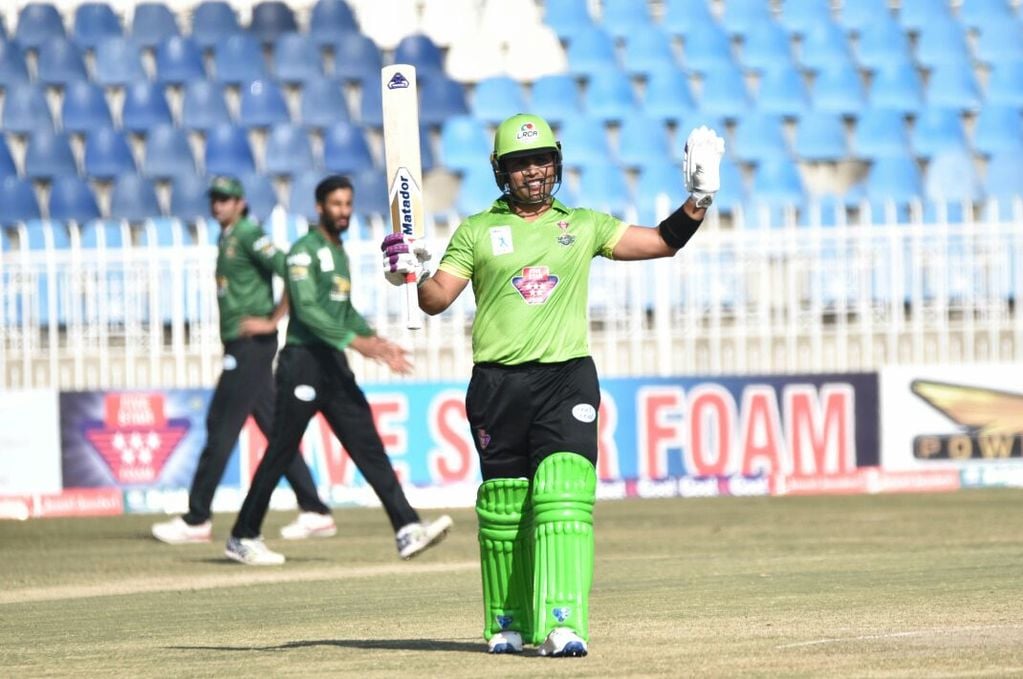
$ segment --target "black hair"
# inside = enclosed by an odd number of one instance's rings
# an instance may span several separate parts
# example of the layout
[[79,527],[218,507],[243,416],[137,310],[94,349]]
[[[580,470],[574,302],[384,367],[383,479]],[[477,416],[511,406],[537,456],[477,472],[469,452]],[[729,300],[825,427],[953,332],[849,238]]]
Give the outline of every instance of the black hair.
[[315,197],[316,203],[322,205],[325,201],[328,195],[339,189],[353,189],[352,183],[348,177],[340,175],[330,175],[319,182],[315,190]]

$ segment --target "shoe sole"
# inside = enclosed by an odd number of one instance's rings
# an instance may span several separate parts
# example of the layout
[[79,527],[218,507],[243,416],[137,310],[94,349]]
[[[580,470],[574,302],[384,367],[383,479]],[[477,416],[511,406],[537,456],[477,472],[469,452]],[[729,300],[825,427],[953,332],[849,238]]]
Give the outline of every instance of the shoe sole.
[[283,565],[284,561],[278,562],[274,562],[256,563],[245,560],[242,556],[229,550],[225,550],[225,556],[234,561],[247,566],[276,566]]
[[281,538],[287,540],[300,540],[314,538],[326,538],[333,537],[337,534],[337,530],[336,526],[328,529],[315,530],[301,536],[288,536],[281,532]]
[[195,544],[208,544],[212,541],[211,536],[203,538],[190,538],[178,540],[170,540],[154,535],[153,538],[164,544],[172,545]]

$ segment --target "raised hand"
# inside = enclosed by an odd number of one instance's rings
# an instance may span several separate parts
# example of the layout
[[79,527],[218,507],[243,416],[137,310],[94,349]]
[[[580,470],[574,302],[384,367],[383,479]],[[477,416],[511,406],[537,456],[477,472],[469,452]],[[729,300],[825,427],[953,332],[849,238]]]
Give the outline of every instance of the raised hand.
[[410,273],[415,275],[415,280],[420,284],[432,274],[426,264],[432,257],[428,241],[424,239],[415,239],[400,233],[393,233],[386,236],[380,246],[383,253],[383,268],[386,280],[393,285],[400,286],[406,283]]

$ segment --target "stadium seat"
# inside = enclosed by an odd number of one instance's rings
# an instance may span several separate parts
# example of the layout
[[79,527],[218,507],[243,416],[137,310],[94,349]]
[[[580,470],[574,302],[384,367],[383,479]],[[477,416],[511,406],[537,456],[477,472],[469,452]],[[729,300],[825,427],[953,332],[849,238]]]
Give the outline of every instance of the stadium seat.
[[980,30],[980,36],[975,44],[976,56],[977,60],[990,67],[1000,63],[1015,61],[1023,61],[1023,22],[1014,18],[986,25]]
[[156,48],[155,57],[156,80],[163,84],[179,86],[198,80],[204,80],[206,76],[203,60],[202,49],[192,38],[178,35],[172,35],[160,42]]
[[273,71],[276,79],[285,84],[304,84],[323,75],[323,66],[320,48],[304,33],[287,33],[278,37],[273,44]]
[[903,29],[893,18],[879,18],[886,15],[882,14],[875,17],[868,30],[862,31],[858,40],[857,59],[861,66],[871,71],[886,67],[892,64],[903,66],[911,64],[912,60],[908,39]]
[[699,73],[710,71],[715,71],[735,65],[729,36],[721,26],[714,21],[700,26],[700,30],[691,31],[684,36],[683,63],[686,69]]
[[944,202],[981,201],[983,197],[981,179],[974,165],[972,155],[964,148],[959,149],[947,149],[937,152],[928,163],[924,184],[924,195],[929,201]]
[[49,219],[61,221],[74,221],[80,224],[101,217],[95,195],[87,182],[79,177],[71,175],[65,175],[55,178],[52,184],[49,197]]
[[809,108],[809,100],[802,73],[795,68],[790,62],[780,62],[775,65],[766,68],[760,77],[756,106],[757,110],[766,113],[778,114],[787,118],[798,118],[803,112]]
[[125,87],[123,104],[121,112],[121,121],[122,127],[125,131],[138,134],[145,134],[156,126],[173,123],[172,115],[162,85],[148,80],[143,79],[130,83]]
[[720,168],[721,188],[714,200],[714,209],[724,213],[731,213],[738,207],[747,202],[749,198],[748,193],[741,169],[732,157],[726,154],[722,159]]
[[468,114],[464,85],[439,74],[422,82],[419,87],[420,103],[420,121],[422,125],[439,126],[449,117]]
[[446,120],[441,127],[440,144],[441,159],[444,167],[452,171],[463,173],[479,167],[489,167],[488,158],[492,149],[491,141],[483,121],[473,116],[456,116]]
[[912,157],[904,154],[886,157],[878,157],[873,161],[866,180],[866,197],[870,202],[879,203],[891,200],[898,206],[903,206],[922,196],[922,184],[920,171]]
[[626,175],[619,166],[605,161],[595,164],[585,165],[580,168],[578,191],[578,200],[580,204],[599,211],[608,213],[620,218],[626,218],[628,212],[633,205],[633,201]]
[[609,142],[607,133],[602,122],[595,118],[583,115],[564,120],[557,132],[556,137],[562,143],[563,157],[563,164],[566,169],[578,169],[584,166],[592,166],[602,163],[608,163],[614,157]]
[[665,0],[661,24],[663,28],[673,35],[687,39],[692,33],[704,30],[707,25],[719,23],[710,10],[710,4],[704,0]]
[[[447,49],[443,70],[447,76],[461,83],[473,83],[486,79],[506,74],[505,44],[495,41],[489,34],[474,30],[455,38]],[[436,70],[425,71],[428,78],[431,73],[436,74]]]
[[321,129],[327,127],[337,122],[347,121],[351,119],[340,81],[331,78],[317,77],[306,82],[301,90],[299,102],[299,121],[308,128]]
[[560,125],[566,121],[582,114],[581,99],[575,79],[567,74],[551,74],[539,78],[532,84],[529,110],[542,117],[552,125]]
[[154,185],[151,180],[132,172],[117,177],[111,192],[110,205],[110,217],[135,223],[161,216],[162,212],[159,203]]
[[359,82],[368,77],[379,79],[380,70],[383,64],[381,52],[378,46],[367,36],[357,32],[335,34],[333,44],[333,76],[338,79],[350,83]]
[[310,143],[309,136],[304,128],[290,123],[283,123],[274,126],[270,129],[266,139],[264,168],[266,172],[271,175],[291,176],[299,173],[308,168],[316,167],[320,165],[314,158],[312,147]]
[[254,171],[254,161],[246,130],[242,127],[227,123],[215,126],[206,133],[205,146],[205,160],[204,167],[207,174],[212,175],[221,175],[240,176],[246,173]]
[[706,114],[733,119],[740,117],[751,108],[751,101],[747,92],[745,79],[741,71],[736,66],[727,66],[711,71],[704,71],[703,76],[703,81],[698,102],[700,111]]
[[[79,225],[80,237],[80,243],[83,248],[93,249],[98,248],[122,248],[130,244],[130,236],[119,221],[98,218]],[[110,274],[112,279],[117,274]]]
[[167,179],[187,174],[195,174],[196,166],[186,131],[168,124],[163,124],[152,127],[146,135],[144,161],[142,165],[143,172],[146,176],[156,179]]
[[638,3],[633,0],[605,0],[602,4],[601,25],[615,38],[619,40],[630,41],[654,23],[647,3]]
[[1023,167],[1015,150],[1001,150],[992,154],[987,163],[986,176],[983,187],[984,191],[988,197],[996,199],[1001,203],[1008,205],[1015,199],[1023,198]]
[[973,130],[973,148],[979,153],[986,155],[993,155],[1004,149],[1009,150],[1015,150],[1023,157],[1023,116],[1017,107],[994,104],[989,104],[981,109],[976,118]]
[[374,168],[365,168],[354,173],[351,177],[355,199],[355,210],[357,214],[372,217],[384,217],[390,213],[390,206],[387,191],[387,181],[383,172]]
[[637,100],[630,77],[623,71],[616,69],[597,71],[589,77],[584,96],[584,108],[587,114],[604,122],[617,122],[637,112]]
[[952,19],[948,3],[935,3],[931,0],[900,0],[896,19],[903,28],[916,33],[923,33],[934,25],[945,22]]
[[809,111],[800,117],[796,134],[794,150],[798,158],[812,162],[838,162],[847,156],[846,137],[843,122],[838,114],[825,111]]
[[15,84],[29,82],[29,74],[24,55],[19,45],[11,40],[0,39],[0,88],[6,89]]
[[85,175],[93,179],[108,180],[123,174],[136,172],[136,168],[130,147],[126,139],[122,134],[108,126],[89,130],[85,138],[83,167]]
[[963,2],[959,7],[958,16],[960,22],[968,29],[977,30],[986,37],[985,29],[995,25],[1008,23],[1018,19],[1008,0],[971,0],[967,2]]
[[0,203],[5,207],[0,212],[0,226],[9,227],[21,222],[40,218],[40,212],[34,188],[30,180],[26,179],[21,179],[15,176],[7,176],[0,179]]
[[504,68],[507,75],[520,82],[533,82],[544,76],[565,73],[569,69],[566,51],[554,31],[547,26],[538,25],[527,29],[522,29],[508,38],[504,64]]
[[907,64],[899,65],[891,64],[880,68],[874,73],[869,96],[869,105],[874,108],[885,108],[894,110],[904,114],[916,114],[923,105],[922,87],[920,76],[912,65]]
[[474,88],[472,99],[472,115],[482,122],[496,125],[514,112],[527,111],[521,84],[508,76],[496,76],[479,81]]
[[353,33],[358,34],[358,27],[354,14],[345,0],[317,0],[311,10],[309,22],[309,36],[319,47],[333,45],[338,35]]
[[894,18],[889,8],[887,0],[859,0],[855,2],[843,2],[840,12],[839,19],[842,26],[848,31],[858,34],[862,32],[869,26],[880,18],[886,21]]
[[957,61],[937,64],[932,68],[928,77],[926,96],[927,105],[932,106],[955,108],[959,110],[972,112],[978,110],[982,104],[981,94],[974,74],[972,65],[966,61]]
[[76,44],[65,38],[55,38],[44,43],[39,47],[38,54],[36,79],[41,84],[54,87],[63,87],[72,82],[88,80],[83,54]]
[[[179,219],[171,217],[156,217],[151,219],[147,228],[139,230],[140,246],[170,247],[181,246],[187,242],[186,227]],[[170,294],[172,289],[170,281],[165,279],[161,284],[161,305],[164,309],[164,322],[169,323],[172,319]],[[169,277],[170,272],[161,272],[162,275]]]
[[656,225],[686,200],[686,194],[680,165],[673,161],[662,161],[644,165],[635,186],[635,205],[637,212],[637,223],[644,225]]
[[187,82],[184,88],[181,107],[182,115],[181,125],[186,129],[205,131],[215,126],[232,122],[222,88],[218,82],[202,79]]
[[927,159],[936,154],[948,150],[965,150],[966,142],[962,119],[959,110],[941,107],[928,107],[923,109],[915,119],[910,136],[911,147],[914,153],[918,158]]
[[1020,61],[1009,61],[995,64],[987,82],[986,105],[994,104],[1014,106],[1023,110],[1023,60]]
[[252,217],[259,222],[263,222],[269,219],[270,215],[277,203],[276,193],[270,178],[265,175],[253,172],[248,172],[239,177],[245,190],[246,202]]
[[154,49],[169,37],[181,35],[175,14],[162,2],[141,2],[135,6],[132,17],[131,38],[141,48]]
[[139,47],[133,39],[117,36],[113,36],[100,42],[95,48],[95,57],[94,66],[95,82],[105,87],[116,87],[127,86],[133,83],[146,80],[147,78],[142,62]]
[[751,27],[742,42],[741,57],[742,66],[748,71],[759,72],[769,69],[779,68],[793,63],[790,37],[786,30],[777,22],[770,20]]
[[299,29],[294,13],[288,5],[280,0],[263,0],[252,6],[250,22],[248,29],[263,45],[273,45],[281,35],[289,33],[296,33]]
[[379,70],[369,75],[360,82],[359,113],[359,122],[364,126],[379,130],[382,126],[382,104],[380,80],[380,74]]
[[364,133],[361,128],[349,122],[339,122],[324,130],[323,141],[324,167],[329,173],[352,174],[358,171],[374,166],[374,160]]
[[743,162],[756,163],[770,159],[776,156],[785,156],[788,152],[786,141],[782,129],[782,119],[778,114],[756,111],[747,113],[738,119],[732,153],[735,158]]
[[902,156],[910,156],[909,140],[904,117],[901,113],[890,109],[873,109],[869,108],[862,111],[857,121],[852,144],[852,152],[857,157],[866,160],[872,160],[883,157]]
[[631,30],[630,36],[626,42],[622,61],[624,70],[630,75],[649,79],[651,73],[668,68],[678,68],[680,63],[672,45],[670,35],[659,26],[650,24],[646,24]]
[[789,157],[785,155],[779,155],[763,159],[757,163],[751,195],[754,200],[773,206],[800,205],[806,200],[806,191],[796,163]]
[[730,36],[745,38],[757,27],[773,20],[769,5],[759,0],[730,0],[726,5],[720,21]]
[[17,167],[6,141],[2,135],[0,135],[0,178],[4,178],[18,175]]
[[852,66],[853,61],[848,40],[841,26],[833,22],[814,24],[805,34],[799,45],[799,64],[806,70],[814,72],[837,67]]
[[589,10],[587,0],[547,0],[544,5],[544,22],[554,30],[558,36],[566,41],[576,34],[593,26],[594,22]]
[[290,121],[289,111],[283,93],[272,79],[249,81],[241,87],[240,105],[238,122],[243,126],[263,128]]
[[[291,177],[289,184],[287,209],[289,214],[303,217],[313,224],[318,221],[318,215],[315,206],[315,188],[325,175],[322,171],[307,169]],[[356,195],[356,201],[360,198]],[[293,238],[288,239],[293,242]]]
[[66,34],[63,21],[57,8],[52,4],[41,2],[31,2],[24,5],[18,13],[17,27],[14,36],[15,41],[24,49],[38,50],[43,44],[51,41],[64,38]]
[[722,137],[726,136],[726,121],[724,117],[709,114],[699,111],[691,110],[686,112],[679,120],[677,127],[680,143],[684,144],[688,136],[692,131],[701,126],[705,126],[717,131]]
[[822,3],[817,0],[787,0],[782,6],[782,13],[779,19],[782,26],[792,35],[803,37],[823,25],[833,24],[829,3]]
[[812,89],[812,107],[819,111],[835,113],[845,116],[855,116],[866,104],[863,84],[859,74],[852,63],[831,65],[821,69],[815,76]]
[[69,83],[65,89],[62,103],[61,118],[64,131],[72,133],[83,134],[93,129],[112,125],[112,119],[106,97],[102,89],[96,84],[84,80]]
[[175,176],[172,180],[170,206],[170,215],[191,223],[198,219],[208,217],[210,213],[210,204],[208,196],[209,181],[203,176],[192,172]]
[[623,167],[640,169],[650,165],[658,166],[673,163],[673,139],[667,126],[660,120],[641,113],[632,113],[622,119],[618,135],[618,149],[617,156]]
[[51,113],[43,90],[37,84],[26,83],[16,83],[6,88],[3,110],[2,127],[6,132],[24,135],[31,134],[38,130],[53,131],[54,127]]
[[77,175],[78,171],[68,136],[63,133],[55,133],[44,130],[37,130],[29,139],[26,147],[24,165],[25,177],[36,180],[46,180],[65,175]]
[[583,30],[571,36],[568,43],[567,52],[569,71],[577,77],[591,77],[603,72],[617,71],[619,67],[614,40],[610,34],[600,26],[594,26]]
[[267,78],[267,71],[261,45],[257,39],[249,34],[241,33],[236,33],[217,43],[213,49],[214,56],[213,61],[216,78],[219,82],[232,85],[237,85]]
[[404,64],[410,64],[416,67],[417,75],[421,81],[444,73],[444,61],[440,48],[426,35],[419,33],[404,36],[399,42],[395,49],[393,63]]
[[922,29],[916,39],[915,52],[916,62],[925,68],[929,68],[950,63],[969,62],[970,57],[964,26],[948,14],[944,20],[934,20]]
[[662,121],[677,122],[685,111],[690,111],[696,108],[688,77],[680,68],[671,64],[663,64],[659,67],[652,69],[648,74],[640,107],[645,114]]
[[83,2],[76,7],[74,13],[74,20],[73,39],[83,50],[94,50],[102,41],[122,36],[122,27],[117,16],[108,4],[100,2]]
[[237,34],[241,31],[237,16],[231,6],[223,0],[204,0],[194,7],[192,14],[191,37],[203,50],[212,50],[231,36]]

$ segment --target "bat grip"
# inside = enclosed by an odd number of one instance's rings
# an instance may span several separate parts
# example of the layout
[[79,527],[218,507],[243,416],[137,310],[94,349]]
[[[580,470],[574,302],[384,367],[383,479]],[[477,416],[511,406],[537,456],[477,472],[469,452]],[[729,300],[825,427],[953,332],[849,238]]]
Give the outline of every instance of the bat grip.
[[417,275],[413,272],[407,272],[404,287],[406,295],[406,327],[411,330],[421,329],[423,325],[422,318],[422,314],[419,308],[418,299]]

